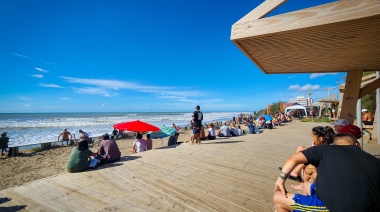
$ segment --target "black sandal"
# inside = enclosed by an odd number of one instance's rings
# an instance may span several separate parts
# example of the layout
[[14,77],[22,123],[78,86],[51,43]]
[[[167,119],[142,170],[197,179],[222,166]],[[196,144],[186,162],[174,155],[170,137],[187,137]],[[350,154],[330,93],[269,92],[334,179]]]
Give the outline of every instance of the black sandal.
[[302,182],[302,177],[300,176],[296,176],[298,177],[290,176],[289,174],[288,179],[290,179],[298,182]]

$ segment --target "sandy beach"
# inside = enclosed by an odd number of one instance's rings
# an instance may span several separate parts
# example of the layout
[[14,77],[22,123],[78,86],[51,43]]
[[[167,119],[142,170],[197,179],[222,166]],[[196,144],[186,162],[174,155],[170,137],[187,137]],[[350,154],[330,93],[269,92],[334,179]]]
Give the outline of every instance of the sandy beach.
[[[11,187],[23,185],[23,184],[43,178],[66,172],[66,166],[72,150],[72,146],[54,146],[50,149],[34,152],[30,150],[19,151],[22,153],[17,157],[0,156],[0,165],[1,169],[0,174],[0,190],[6,189]],[[132,154],[129,150],[132,146],[135,139],[132,135],[125,139],[117,140],[122,156],[127,156]],[[187,130],[181,129],[179,132],[179,136],[178,141],[186,141],[190,140],[191,130]],[[168,137],[165,138],[153,140],[153,148],[159,148],[167,145]],[[98,148],[95,144],[90,145],[90,150],[94,151]]]

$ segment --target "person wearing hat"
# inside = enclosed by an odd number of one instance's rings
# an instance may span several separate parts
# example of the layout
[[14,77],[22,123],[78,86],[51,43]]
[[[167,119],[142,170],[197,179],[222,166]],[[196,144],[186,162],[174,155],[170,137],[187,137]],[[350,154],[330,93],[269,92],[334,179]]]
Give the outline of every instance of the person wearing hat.
[[2,132],[1,135],[0,139],[0,143],[1,155],[6,155],[3,153],[8,151],[5,149],[9,147],[8,146],[9,138],[5,135],[7,135],[7,132]]
[[341,128],[339,133],[341,133],[350,134],[354,136],[358,139],[360,139],[362,137],[362,133],[360,128],[358,126],[354,125],[345,125],[345,126]]
[[334,122],[330,124],[334,125],[334,130],[335,128],[336,133],[340,133],[340,131],[342,128],[343,127],[347,125],[348,125],[348,121],[345,119],[339,119]]
[[363,117],[362,115],[362,120],[363,124],[368,125],[372,125],[373,123],[373,118],[371,113],[366,109],[362,109]]
[[[62,146],[63,144],[63,142],[66,141],[68,146],[69,144],[69,142],[72,138],[72,136],[70,132],[66,130],[68,129],[64,128],[62,132],[59,134],[58,138],[58,142],[62,142]],[[60,138],[62,135],[62,140],[60,140]],[[70,140],[69,138],[70,135]]]

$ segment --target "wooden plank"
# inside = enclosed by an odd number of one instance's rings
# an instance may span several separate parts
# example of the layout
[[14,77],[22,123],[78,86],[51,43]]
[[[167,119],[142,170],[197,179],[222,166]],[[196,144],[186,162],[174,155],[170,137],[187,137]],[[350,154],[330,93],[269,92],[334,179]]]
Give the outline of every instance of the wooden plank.
[[288,0],[266,0],[249,13],[239,20],[239,21],[235,23],[238,24],[248,21],[255,20],[261,18],[269,13],[287,1]]
[[354,120],[356,116],[356,111],[357,101],[358,101],[361,82],[362,76],[363,71],[350,71],[347,73],[346,84],[346,88],[343,96],[342,105],[342,109],[340,114],[340,118],[345,119],[351,124],[354,123]]
[[377,79],[367,84],[363,87],[360,89],[359,98],[361,98],[374,91],[379,88],[380,88],[380,78]]
[[250,21],[246,21],[242,23],[238,22],[239,23],[232,25],[231,40],[235,40],[254,36],[265,35],[305,28],[316,26],[325,25],[370,17],[380,15],[380,0],[369,1],[353,0],[351,1],[340,1],[322,5],[297,11],[261,19],[254,19]]

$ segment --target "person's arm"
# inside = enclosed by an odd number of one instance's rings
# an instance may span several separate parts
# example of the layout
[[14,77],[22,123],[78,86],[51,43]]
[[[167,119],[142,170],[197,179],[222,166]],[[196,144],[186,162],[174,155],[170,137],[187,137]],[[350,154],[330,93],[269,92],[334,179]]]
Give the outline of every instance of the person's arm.
[[59,141],[60,137],[61,137],[62,133],[60,133],[57,140]]
[[307,160],[305,156],[302,152],[298,152],[289,157],[282,168],[282,170],[275,184],[275,187],[274,191],[281,191],[286,198],[287,196],[287,192],[285,188],[284,184],[287,178],[293,169],[298,165],[307,163]]

